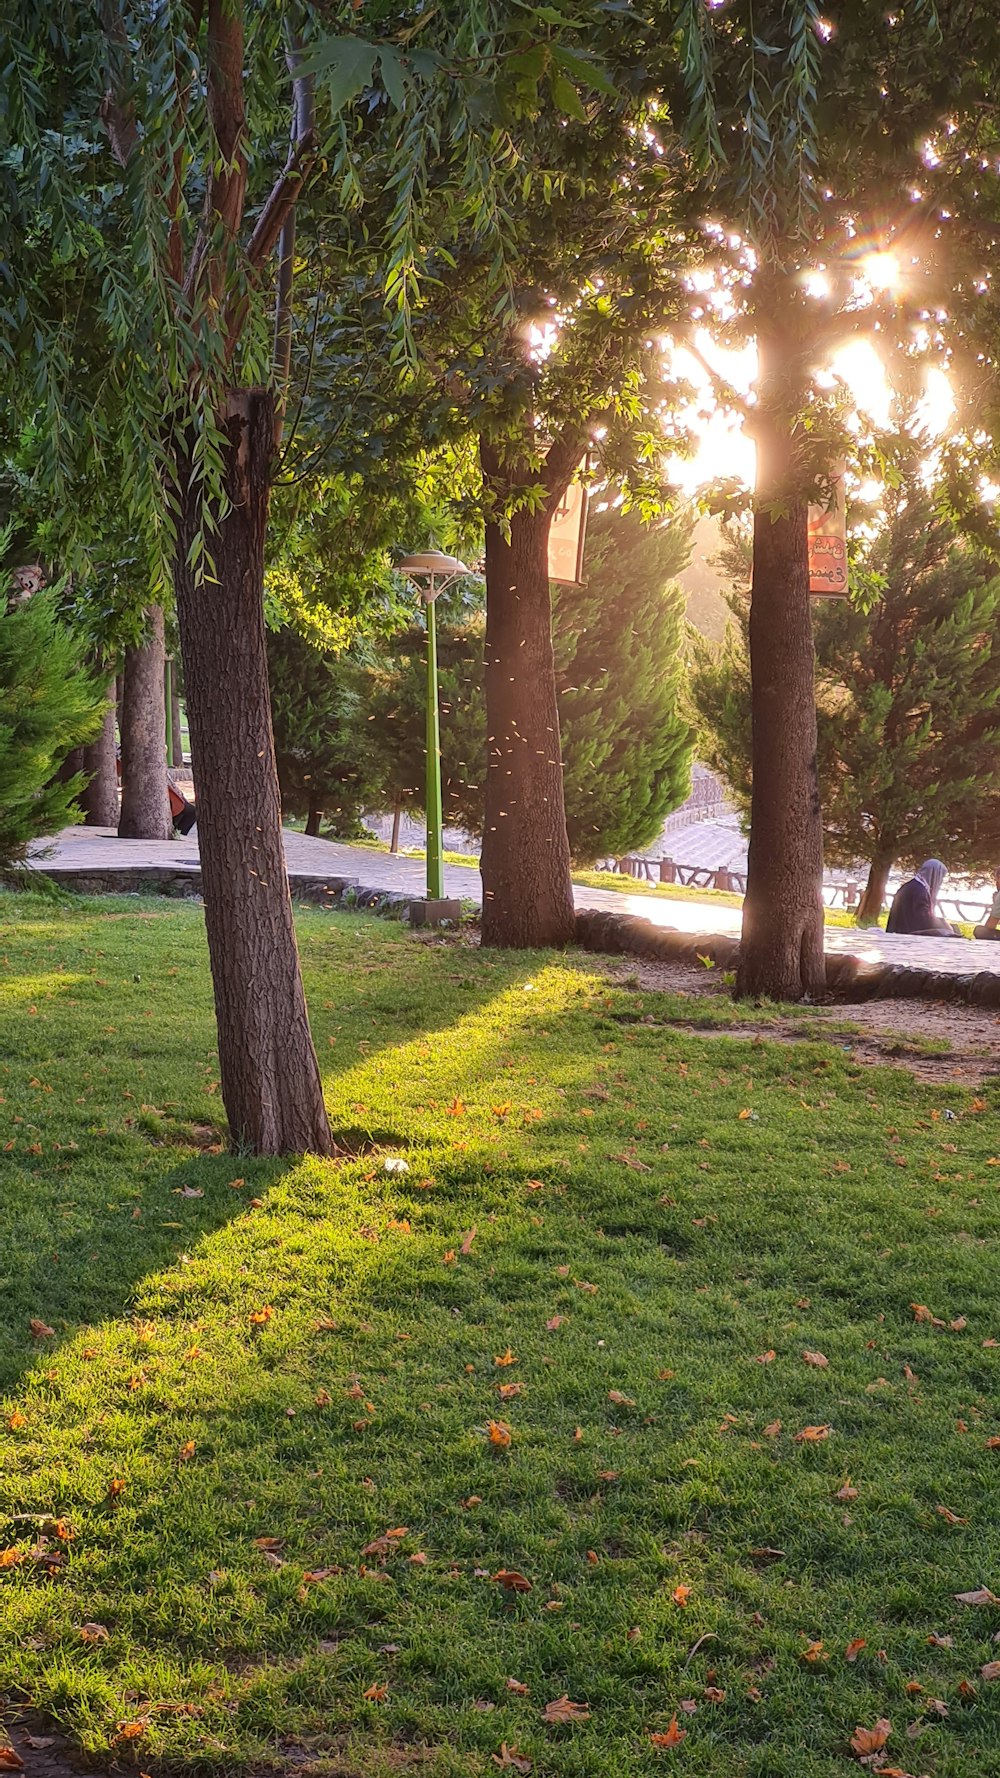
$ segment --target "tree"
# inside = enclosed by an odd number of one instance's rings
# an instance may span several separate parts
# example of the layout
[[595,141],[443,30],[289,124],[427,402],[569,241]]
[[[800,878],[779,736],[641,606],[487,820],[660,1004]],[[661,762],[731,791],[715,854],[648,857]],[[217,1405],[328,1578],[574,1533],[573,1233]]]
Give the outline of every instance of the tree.
[[0,600],[0,868],[7,870],[22,861],[29,843],[79,819],[74,803],[83,782],[77,775],[58,782],[54,775],[65,757],[98,730],[103,716],[104,689],[85,672],[85,649],[55,617],[53,594],[43,591],[10,609]]
[[[988,555],[964,541],[923,484],[917,462],[909,475],[886,489],[883,521],[872,538],[861,538],[855,550],[854,576],[874,601],[869,610],[850,600],[818,601],[814,619],[818,694],[818,776],[822,794],[826,853],[832,861],[847,866],[868,863],[868,882],[856,917],[862,925],[879,919],[892,864],[913,866],[929,855],[941,855],[952,868],[979,870],[995,867],[1000,839],[1000,648],[994,644],[1000,613],[1000,578]],[[693,637],[694,665],[689,685],[702,730],[702,755],[726,780],[745,813],[751,805],[752,763],[747,635],[746,584],[729,595],[736,620],[719,648]]]
[[284,814],[306,817],[306,834],[317,835],[324,818],[337,834],[348,838],[358,831],[360,814],[370,800],[376,779],[362,732],[362,671],[350,656],[331,657],[286,626],[268,635],[268,658],[275,751]]
[[[941,274],[951,270],[940,221],[942,194],[928,157],[920,161],[918,143],[986,107],[997,38],[974,0],[941,6],[914,4],[887,10],[846,2],[821,11],[811,0],[738,0],[722,9],[684,8],[677,63],[659,67],[691,146],[706,169],[718,244],[719,335],[753,339],[758,354],[754,401],[741,407],[757,451],[749,636],[753,747],[749,871],[737,992],[797,999],[824,986],[821,817],[816,767],[816,724],[807,562],[807,509],[811,499],[823,498],[847,441],[833,402],[815,377],[839,340],[881,327],[880,341],[899,339],[911,354],[917,313],[941,306]],[[893,248],[904,254],[909,291],[895,290]],[[707,321],[713,310],[701,292],[695,297]],[[735,241],[735,266],[725,250]]]
[[586,585],[555,587],[553,622],[559,716],[563,747],[565,807],[570,850],[576,864],[586,864],[607,853],[619,855],[646,847],[660,832],[667,814],[682,803],[690,790],[691,729],[680,709],[685,600],[671,577],[685,565],[688,530],[679,524],[644,525],[637,513],[609,505],[593,512],[588,523]]
[[167,790],[164,622],[163,607],[154,606],[145,614],[146,634],[143,640],[126,648],[123,666],[123,691],[120,726],[121,744],[122,799],[118,827],[119,837],[166,840],[172,836],[172,823]]

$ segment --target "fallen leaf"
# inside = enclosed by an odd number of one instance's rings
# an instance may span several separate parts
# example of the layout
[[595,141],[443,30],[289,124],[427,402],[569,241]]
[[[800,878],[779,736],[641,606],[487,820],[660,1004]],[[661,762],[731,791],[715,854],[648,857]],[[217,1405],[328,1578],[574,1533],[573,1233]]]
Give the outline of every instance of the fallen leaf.
[[524,1386],[522,1382],[517,1381],[507,1383],[498,1385],[498,1395],[501,1400],[506,1400],[515,1398],[522,1393]]
[[944,1505],[938,1504],[935,1509],[936,1513],[944,1519],[949,1525],[964,1525],[968,1523],[968,1519],[955,1514],[951,1509]]
[[124,1480],[120,1478],[114,1478],[109,1482],[108,1493],[113,1500],[119,1498],[124,1491],[126,1485]]
[[510,1366],[516,1363],[517,1359],[510,1346],[508,1346],[503,1354],[494,1357],[494,1365],[500,1367],[505,1367]]
[[957,1689],[960,1696],[969,1701],[974,1701],[978,1695],[975,1687],[968,1680],[964,1679],[959,1682]]
[[827,1439],[833,1429],[828,1423],[820,1425],[808,1425],[794,1436],[794,1442],[820,1442]]
[[284,1547],[285,1539],[277,1536],[258,1536],[253,1539],[254,1547],[264,1551],[279,1551]]
[[463,1238],[460,1247],[460,1253],[467,1258],[471,1253],[473,1244],[477,1235],[477,1228],[474,1224]]
[[273,1308],[269,1305],[264,1305],[263,1307],[250,1313],[249,1318],[249,1322],[251,1326],[262,1326],[268,1323],[273,1317]]
[[569,1318],[564,1315],[557,1314],[548,1320],[545,1325],[547,1331],[557,1331]]
[[588,1720],[591,1714],[589,1706],[572,1701],[566,1693],[559,1698],[549,1702],[542,1711],[542,1720],[547,1723],[561,1723]]
[[830,1658],[824,1649],[824,1644],[822,1640],[810,1641],[800,1654],[801,1659],[811,1664],[816,1664]]
[[609,1402],[615,1405],[633,1407],[636,1405],[635,1400],[616,1389],[609,1390],[607,1398]]
[[666,1731],[651,1733],[650,1740],[652,1745],[661,1748],[669,1748],[678,1745],[686,1738],[688,1731],[679,1727],[676,1714],[674,1715]]
[[525,1684],[509,1676],[505,1682],[505,1689],[510,1692],[516,1695],[528,1695],[530,1688]]
[[698,1706],[696,1700],[692,1699],[683,1699],[679,1701],[679,1710],[689,1715],[696,1714]]
[[850,1483],[850,1478],[836,1491],[835,1498],[842,1501],[849,1501],[858,1498],[859,1490]]
[[846,1661],[852,1664],[856,1662],[858,1655],[867,1644],[866,1639],[857,1638],[850,1641],[845,1648],[845,1657]]
[[817,1351],[803,1350],[802,1357],[805,1363],[816,1368],[827,1368],[829,1363],[828,1358],[822,1353]]
[[783,1558],[785,1553],[783,1550],[769,1546],[760,1546],[750,1550],[750,1558],[756,1565],[765,1566]]
[[767,1349],[769,1350],[755,1356],[754,1362],[763,1365],[773,1363],[776,1357],[776,1353],[774,1349]]
[[110,1633],[105,1625],[95,1622],[86,1622],[81,1625],[80,1632],[81,1639],[89,1643],[96,1643],[108,1640]]
[[924,1689],[921,1683],[915,1680],[910,1680],[905,1685],[904,1690],[907,1695],[917,1695],[922,1693]]
[[139,1719],[117,1724],[117,1738],[121,1740],[134,1740],[140,1738],[146,1731],[149,1725],[147,1719]]
[[953,1595],[957,1602],[964,1605],[973,1606],[992,1604],[1000,1604],[1000,1598],[989,1589],[984,1586],[970,1591]]
[[533,1583],[518,1571],[502,1569],[490,1576],[491,1580],[507,1590],[518,1593],[526,1593],[532,1590]]
[[422,1566],[426,1566],[428,1558],[425,1552],[414,1552],[409,1557],[409,1561],[411,1565]]
[[980,1675],[983,1680],[992,1681],[1000,1678],[1000,1661],[989,1661],[980,1668]]
[[532,1769],[532,1763],[530,1759],[520,1754],[516,1748],[509,1747],[506,1743],[502,1743],[499,1753],[495,1753],[491,1756],[494,1763],[503,1768],[512,1768],[523,1774],[529,1774]]
[[692,1589],[689,1585],[680,1584],[673,1591],[671,1596],[675,1603],[682,1607],[687,1605]]
[[18,1431],[28,1424],[26,1416],[16,1409],[8,1417],[7,1423],[10,1431]]
[[936,1698],[929,1698],[924,1705],[925,1712],[946,1719],[949,1715],[949,1707],[942,1699]]
[[180,1447],[178,1455],[180,1461],[188,1461],[195,1455],[196,1445],[194,1440],[188,1440]]
[[941,1636],[935,1633],[931,1633],[927,1638],[927,1644],[930,1646],[950,1648],[954,1646],[954,1638],[950,1635]]
[[[29,1328],[32,1336],[38,1339],[55,1337],[55,1330],[40,1319],[33,1318],[29,1322]],[[18,1764],[22,1763],[18,1760]]]
[[713,1686],[706,1686],[703,1691],[704,1698],[711,1703],[716,1704],[720,1704],[725,1701],[726,1695],[725,1689],[720,1688]]
[[314,1405],[318,1408],[324,1408],[330,1406],[332,1399],[329,1392],[326,1388],[322,1388],[318,1389],[314,1398]]
[[388,1684],[385,1682],[375,1682],[364,1691],[363,1696],[366,1700],[378,1702],[382,1702],[386,1700],[388,1696]]
[[0,1770],[22,1770],[24,1763],[16,1750],[9,1746],[0,1746]]
[[782,1429],[782,1423],[780,1419],[772,1422],[763,1428],[763,1436],[769,1438],[773,1438],[779,1435]]
[[878,1752],[885,1746],[891,1732],[891,1722],[883,1717],[870,1729],[858,1726],[850,1739],[851,1748],[860,1759]]
[[511,1445],[512,1435],[510,1427],[504,1421],[497,1421],[490,1419],[487,1424],[487,1432],[489,1443],[496,1448],[505,1449]]

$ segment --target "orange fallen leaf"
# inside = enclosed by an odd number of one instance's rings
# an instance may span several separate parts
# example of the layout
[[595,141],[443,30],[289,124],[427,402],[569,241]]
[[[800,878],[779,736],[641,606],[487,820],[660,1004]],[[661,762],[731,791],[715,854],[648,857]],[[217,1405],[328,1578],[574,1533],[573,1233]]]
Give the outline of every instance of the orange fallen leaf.
[[10,1431],[18,1431],[28,1424],[26,1416],[16,1409],[8,1417],[7,1423]]
[[842,1501],[849,1501],[858,1498],[859,1492],[858,1488],[852,1485],[849,1478],[836,1492],[835,1498]]
[[907,1695],[917,1695],[922,1693],[924,1689],[921,1683],[915,1680],[910,1680],[905,1685],[904,1690]]
[[178,1454],[180,1461],[188,1461],[195,1455],[196,1445],[194,1440],[188,1440],[181,1446]]
[[95,1622],[86,1622],[80,1626],[80,1635],[82,1640],[89,1643],[96,1643],[108,1640],[110,1633],[105,1625]]
[[528,1695],[530,1688],[522,1682],[511,1677],[508,1677],[505,1682],[505,1689],[516,1695]]
[[782,1429],[782,1423],[780,1419],[772,1422],[763,1428],[763,1436],[769,1438],[773,1438],[779,1435]]
[[930,1646],[950,1648],[954,1646],[954,1638],[950,1635],[941,1636],[936,1633],[931,1633],[927,1638],[927,1644]]
[[388,1696],[388,1684],[384,1682],[375,1682],[364,1691],[363,1696],[366,1700],[381,1702],[385,1701]]
[[850,1740],[851,1748],[860,1759],[880,1751],[885,1745],[891,1732],[891,1722],[884,1718],[878,1720],[872,1728],[868,1729],[859,1725]]
[[507,1367],[516,1363],[517,1359],[510,1346],[505,1349],[503,1354],[494,1357],[494,1365],[500,1367]]
[[0,1746],[0,1770],[22,1770],[24,1763],[16,1750],[9,1746]]
[[808,1425],[794,1436],[794,1442],[820,1442],[827,1439],[833,1429],[828,1423],[820,1425]]
[[720,1704],[725,1701],[726,1695],[725,1689],[710,1685],[704,1688],[703,1693],[704,1698],[709,1702],[715,1704]]
[[587,1720],[592,1715],[588,1706],[571,1700],[566,1693],[559,1698],[549,1702],[542,1711],[542,1720],[547,1723],[562,1723]]
[[845,1660],[852,1664],[857,1660],[858,1655],[867,1644],[866,1639],[857,1638],[851,1640],[847,1645],[845,1649]]
[[138,1719],[131,1721],[119,1723],[117,1727],[117,1738],[121,1740],[134,1740],[140,1738],[146,1731],[149,1725],[147,1719]]
[[55,1330],[40,1319],[32,1318],[29,1322],[29,1328],[32,1336],[38,1339],[55,1337]]
[[497,1392],[501,1400],[506,1400],[515,1398],[522,1393],[524,1386],[522,1382],[517,1381],[500,1384]]
[[682,1607],[686,1606],[692,1591],[692,1586],[681,1584],[674,1589],[671,1595],[675,1603]]
[[490,1419],[487,1424],[487,1432],[489,1443],[496,1448],[505,1449],[511,1445],[512,1439],[511,1429],[507,1423],[502,1421],[497,1421]]
[[24,1559],[24,1553],[13,1547],[0,1549],[0,1569],[11,1568],[21,1563]]
[[108,1492],[109,1496],[113,1499],[119,1498],[124,1491],[126,1485],[124,1480],[120,1478],[114,1478],[109,1482]]
[[518,1593],[526,1593],[532,1590],[533,1583],[518,1571],[502,1569],[491,1575],[491,1580],[507,1590]]
[[329,1391],[322,1387],[318,1389],[314,1398],[314,1405],[318,1408],[323,1408],[328,1407],[331,1403],[331,1397]]
[[460,1247],[460,1252],[464,1257],[468,1257],[471,1253],[473,1244],[476,1238],[478,1230],[476,1225],[473,1225],[463,1238]]
[[466,1106],[461,1098],[455,1097],[446,1108],[447,1114],[454,1117],[459,1117],[465,1114]]
[[428,1558],[425,1552],[416,1552],[410,1555],[409,1559],[410,1565],[422,1566],[426,1566]]
[[822,1640],[810,1641],[800,1654],[801,1659],[811,1664],[815,1664],[827,1660],[829,1656],[824,1649],[824,1644]]
[[547,1331],[556,1331],[568,1320],[567,1316],[557,1314],[548,1320],[545,1325]]
[[456,1260],[456,1253],[454,1249],[450,1249],[445,1251],[441,1262],[447,1265],[454,1264]]
[[955,1514],[951,1509],[944,1505],[938,1504],[935,1509],[936,1513],[940,1516],[950,1525],[964,1525],[968,1523],[968,1519]]
[[767,1349],[769,1350],[755,1356],[754,1362],[763,1365],[773,1363],[776,1357],[776,1353],[774,1349]]
[[249,1318],[249,1322],[251,1326],[262,1326],[268,1323],[273,1317],[273,1308],[269,1305],[264,1305],[263,1307],[250,1313]]
[[650,1741],[653,1746],[661,1748],[669,1748],[678,1745],[686,1738],[688,1731],[679,1727],[677,1717],[675,1714],[665,1732],[655,1732],[650,1735]]
[[978,1695],[975,1687],[968,1680],[964,1679],[959,1682],[957,1689],[960,1696],[969,1701],[975,1700]]
[[828,1359],[825,1355],[818,1351],[803,1350],[802,1357],[805,1363],[815,1368],[827,1368],[829,1363]]
[[607,1400],[614,1405],[633,1407],[636,1405],[635,1400],[616,1389],[613,1389],[608,1392]]

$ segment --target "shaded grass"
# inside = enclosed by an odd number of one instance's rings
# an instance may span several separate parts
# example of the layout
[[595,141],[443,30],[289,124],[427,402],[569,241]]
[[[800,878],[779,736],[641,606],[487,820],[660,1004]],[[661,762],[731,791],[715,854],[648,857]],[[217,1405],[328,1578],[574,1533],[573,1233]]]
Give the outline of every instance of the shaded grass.
[[[691,1774],[845,1773],[854,1725],[891,1718],[890,1764],[944,1778],[1000,1768],[1000,1687],[981,1680],[1000,1608],[961,1608],[953,1593],[1000,1582],[997,1382],[1000,1322],[995,1102],[856,1063],[841,1043],[742,1040],[681,1028],[691,1001],[611,986],[578,959],[487,955],[360,917],[302,913],[298,930],[334,1122],[357,1160],[260,1163],[205,1151],[221,1128],[200,910],[108,901],[60,910],[0,899],[2,1232],[0,1542],[22,1558],[0,1572],[0,1685],[27,1693],[90,1750],[182,1765],[323,1764],[343,1772],[487,1773],[503,1742],[554,1778],[647,1773],[668,1762]],[[564,1692],[591,1707],[589,1720],[552,1728],[540,1711]],[[650,1745],[686,1698],[698,1705],[671,1754]],[[523,1572],[533,1590],[512,1595],[488,1578],[502,1568]],[[698,1015],[731,1026],[740,1016],[725,1001],[697,1003]],[[490,1446],[491,1418],[512,1428],[509,1449]],[[914,1321],[913,1302],[965,1328]],[[794,1442],[807,1424],[832,1427],[823,1442]]]

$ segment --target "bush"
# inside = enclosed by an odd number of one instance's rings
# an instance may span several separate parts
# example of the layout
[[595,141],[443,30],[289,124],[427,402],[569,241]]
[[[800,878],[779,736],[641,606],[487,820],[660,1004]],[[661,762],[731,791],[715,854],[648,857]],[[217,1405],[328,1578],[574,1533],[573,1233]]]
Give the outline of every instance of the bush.
[[30,842],[80,820],[76,799],[84,783],[80,775],[58,782],[53,776],[69,752],[96,734],[105,714],[105,689],[84,670],[85,646],[56,618],[50,594],[38,593],[25,603],[6,611],[0,593],[0,869],[8,870],[22,861]]

